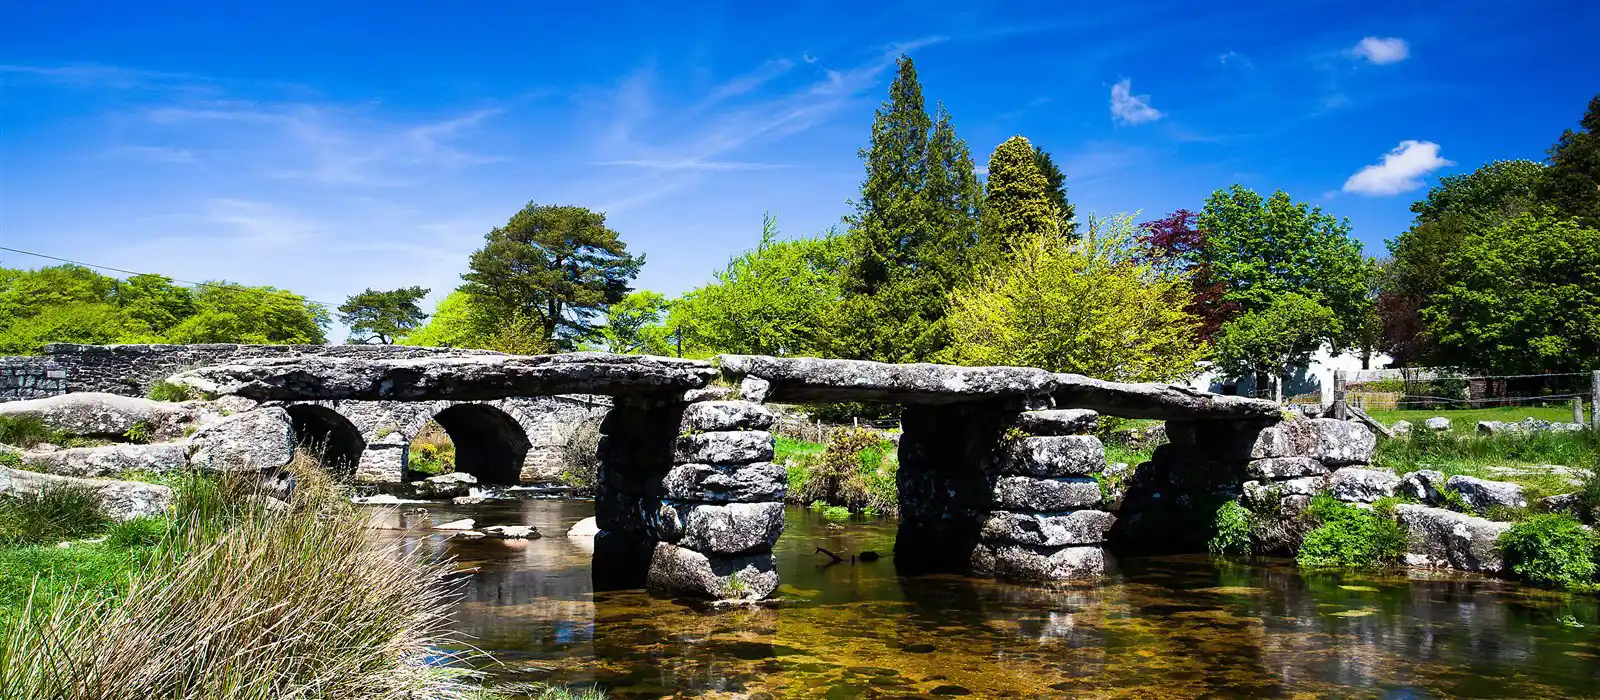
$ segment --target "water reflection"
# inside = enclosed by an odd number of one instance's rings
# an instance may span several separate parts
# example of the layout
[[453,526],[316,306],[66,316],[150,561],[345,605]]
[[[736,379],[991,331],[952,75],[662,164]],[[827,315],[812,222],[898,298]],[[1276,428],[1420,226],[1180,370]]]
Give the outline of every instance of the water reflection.
[[[1600,615],[1594,595],[1571,596],[1465,576],[1302,575],[1286,562],[1242,566],[1196,557],[1123,559],[1115,577],[1098,586],[1023,587],[950,575],[900,576],[892,555],[895,526],[891,521],[834,526],[804,510],[790,509],[787,531],[776,553],[784,600],[775,608],[713,612],[632,589],[595,592],[590,578],[591,542],[565,538],[566,529],[593,510],[588,502],[538,502],[439,509],[427,518],[474,517],[482,525],[529,522],[548,535],[535,541],[453,540],[419,531],[391,532],[417,551],[444,553],[477,568],[459,608],[456,625],[501,662],[495,673],[508,679],[599,684],[618,697],[933,697],[968,693],[980,697],[1478,697],[1582,697],[1600,695]],[[872,563],[847,559],[868,550],[885,556]],[[844,554],[847,561],[832,565],[817,547]],[[1565,614],[1588,627],[1575,629],[1556,621]]]

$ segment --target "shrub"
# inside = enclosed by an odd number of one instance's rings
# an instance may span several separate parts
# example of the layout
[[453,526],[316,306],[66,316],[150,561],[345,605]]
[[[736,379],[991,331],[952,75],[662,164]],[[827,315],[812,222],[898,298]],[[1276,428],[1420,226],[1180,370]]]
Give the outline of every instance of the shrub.
[[0,451],[0,466],[15,469],[23,469],[23,462],[21,454],[9,451]]
[[882,440],[874,431],[847,428],[835,430],[822,454],[814,459],[803,460],[807,472],[799,485],[791,482],[790,491],[795,501],[805,503],[818,501],[842,506],[854,510],[870,507],[879,512],[891,514],[898,510],[897,479],[898,460],[892,457],[893,444]]
[[444,474],[455,471],[456,450],[453,442],[444,428],[434,421],[429,421],[421,428],[413,439],[407,453],[407,469],[412,472],[430,475]]
[[156,546],[168,532],[171,523],[165,518],[143,516],[112,524],[106,531],[106,545],[119,548],[150,547]]
[[849,519],[851,515],[850,509],[842,506],[827,506],[821,511],[824,518],[835,521],[844,521]]
[[36,494],[11,494],[0,497],[0,545],[56,544],[61,541],[85,538],[100,533],[111,521],[102,510],[98,496],[93,490],[72,486],[51,486]]
[[18,414],[14,415],[0,415],[0,443],[25,448],[30,448],[42,443],[60,443],[66,438],[65,434],[48,426],[40,416],[28,414]]
[[571,428],[565,438],[562,450],[563,470],[561,474],[561,480],[578,494],[593,494],[597,489],[599,477],[598,472],[599,464],[598,449],[601,436],[599,419],[591,418],[580,422]]
[[1217,554],[1240,554],[1247,555],[1252,552],[1251,526],[1251,513],[1236,501],[1230,500],[1217,509],[1214,520],[1215,528],[1215,535],[1208,543],[1209,550]]
[[1407,535],[1396,521],[1375,512],[1354,507],[1325,494],[1318,494],[1307,508],[1304,516],[1319,524],[1305,536],[1297,555],[1297,564],[1302,568],[1379,568],[1396,563],[1407,548]]
[[148,398],[158,401],[171,402],[181,402],[200,399],[204,397],[198,389],[164,380],[153,383],[147,393]]
[[1587,586],[1593,582],[1597,572],[1596,549],[1600,541],[1576,519],[1564,514],[1542,514],[1533,516],[1514,525],[1499,537],[1497,544],[1512,572],[1523,579],[1539,584],[1569,587]]
[[146,444],[150,442],[152,435],[151,428],[148,423],[142,422],[138,422],[131,426],[124,432],[123,437],[131,443],[140,444]]

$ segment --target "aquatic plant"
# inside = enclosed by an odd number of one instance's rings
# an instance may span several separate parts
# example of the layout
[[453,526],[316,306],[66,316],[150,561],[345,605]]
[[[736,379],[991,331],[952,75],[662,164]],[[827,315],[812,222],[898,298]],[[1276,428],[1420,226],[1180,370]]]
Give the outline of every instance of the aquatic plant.
[[1208,543],[1208,547],[1214,554],[1236,554],[1247,555],[1252,552],[1252,514],[1236,501],[1231,500],[1222,504],[1216,511],[1214,520],[1215,534]]
[[1595,558],[1600,540],[1576,519],[1566,514],[1539,514],[1515,524],[1498,538],[1497,543],[1509,569],[1520,578],[1539,584],[1566,587],[1586,587],[1592,585],[1600,565]]
[[821,511],[824,518],[834,521],[842,521],[849,520],[851,516],[851,512],[848,508],[841,506],[827,506]]
[[1313,498],[1303,516],[1319,524],[1307,533],[1296,556],[1297,564],[1302,568],[1379,568],[1391,565],[1399,560],[1407,547],[1407,535],[1397,522],[1386,516],[1349,505],[1323,492]]

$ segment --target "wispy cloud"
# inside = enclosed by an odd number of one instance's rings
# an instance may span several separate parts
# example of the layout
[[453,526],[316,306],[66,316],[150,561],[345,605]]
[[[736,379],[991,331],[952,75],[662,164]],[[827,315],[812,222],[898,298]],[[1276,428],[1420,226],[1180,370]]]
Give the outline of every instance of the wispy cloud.
[[189,86],[209,82],[194,75],[152,71],[98,64],[36,65],[0,64],[0,75],[10,76],[12,80],[26,78],[61,85],[89,88],[106,88],[122,90],[160,87]]
[[1379,37],[1369,36],[1360,40],[1355,46],[1347,51],[1350,56],[1367,61],[1373,64],[1381,65],[1395,63],[1405,60],[1409,55],[1409,45],[1404,39],[1393,37]]
[[595,165],[633,167],[656,170],[696,170],[719,171],[761,170],[787,168],[788,164],[730,161],[674,160],[616,160],[599,162]]
[[1342,188],[1344,192],[1369,196],[1389,196],[1417,189],[1423,186],[1420,177],[1440,168],[1455,164],[1439,156],[1439,145],[1431,142],[1411,140],[1405,140],[1384,156],[1381,163],[1367,166],[1348,178]]
[[1163,114],[1149,105],[1150,95],[1131,95],[1131,79],[1124,79],[1111,87],[1110,106],[1113,120],[1121,124],[1134,125],[1155,121],[1162,118]]
[[146,146],[130,145],[117,148],[108,155],[112,157],[122,157],[171,164],[193,164],[198,162],[198,158],[194,152],[188,149],[157,146]]
[[1231,49],[1223,53],[1217,55],[1217,60],[1220,64],[1237,66],[1246,68],[1253,67],[1253,63],[1245,56]]

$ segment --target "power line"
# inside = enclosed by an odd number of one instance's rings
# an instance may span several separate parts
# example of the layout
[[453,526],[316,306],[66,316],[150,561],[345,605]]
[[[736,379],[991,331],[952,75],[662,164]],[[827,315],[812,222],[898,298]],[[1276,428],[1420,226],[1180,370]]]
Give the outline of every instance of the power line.
[[[0,251],[13,252],[80,266],[116,272],[131,275],[146,275],[166,277],[172,281],[197,287],[202,287],[233,291],[243,291],[262,294],[272,293],[252,287],[223,285],[213,283],[188,281],[155,273],[144,273],[110,266],[93,264],[30,251],[0,246]],[[305,301],[325,307],[334,308],[338,305],[302,297]]]

